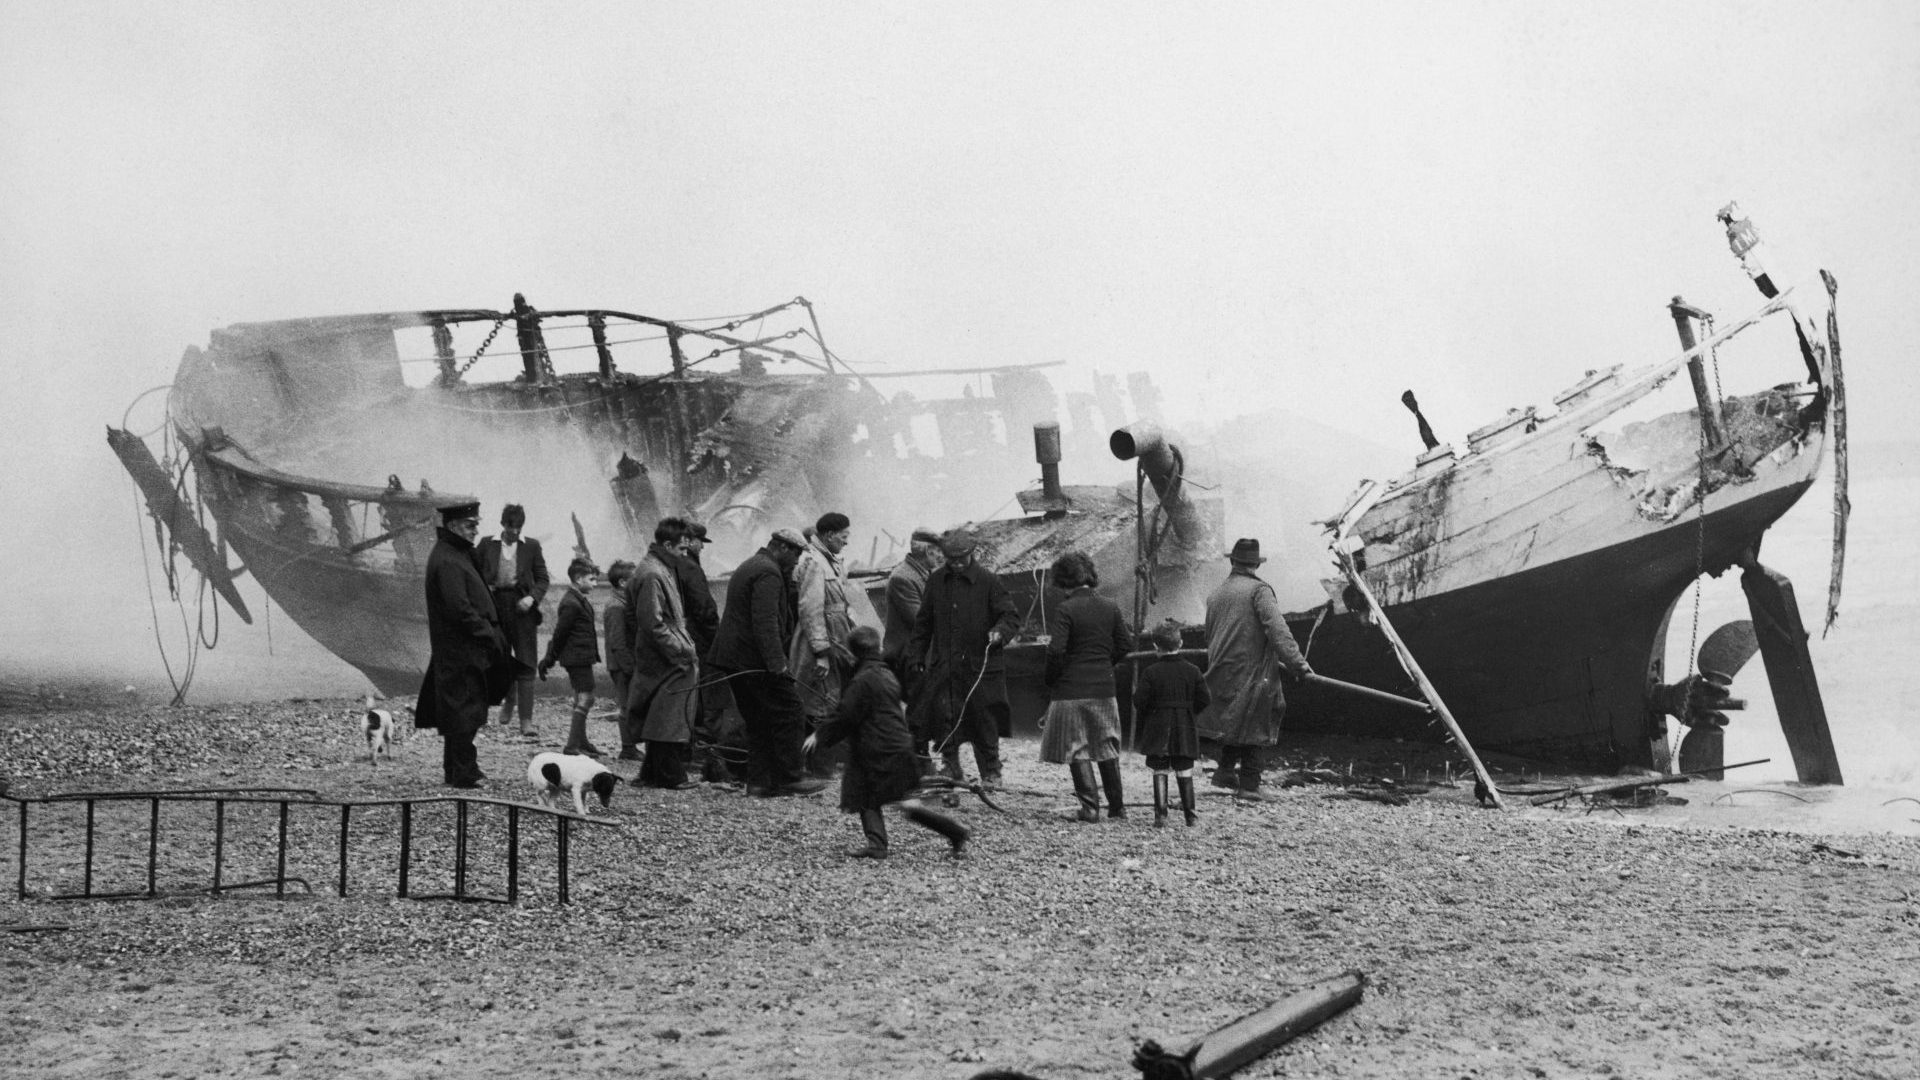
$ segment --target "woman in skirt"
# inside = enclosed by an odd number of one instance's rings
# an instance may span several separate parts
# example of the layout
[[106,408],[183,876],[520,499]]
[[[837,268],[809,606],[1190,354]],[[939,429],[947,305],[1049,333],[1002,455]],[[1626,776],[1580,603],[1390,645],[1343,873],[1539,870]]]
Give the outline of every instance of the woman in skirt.
[[1178,655],[1181,639],[1178,627],[1170,621],[1157,626],[1150,635],[1158,658],[1142,672],[1134,690],[1132,702],[1137,720],[1136,747],[1153,773],[1154,824],[1164,828],[1168,812],[1170,778],[1177,781],[1181,807],[1188,827],[1197,825],[1192,769],[1199,749],[1195,717],[1211,700],[1204,678],[1195,666]]
[[[1125,817],[1122,782],[1119,768],[1120,730],[1113,670],[1133,647],[1132,635],[1117,605],[1093,592],[1099,578],[1091,559],[1081,552],[1070,552],[1053,563],[1052,584],[1067,592],[1066,599],[1055,607],[1048,620],[1049,641],[1044,675],[1050,702],[1043,721],[1041,761],[1068,765],[1080,807],[1078,820],[1092,822],[1099,819],[1100,784],[1105,785],[1108,818]],[[1097,768],[1101,784],[1093,779]]]

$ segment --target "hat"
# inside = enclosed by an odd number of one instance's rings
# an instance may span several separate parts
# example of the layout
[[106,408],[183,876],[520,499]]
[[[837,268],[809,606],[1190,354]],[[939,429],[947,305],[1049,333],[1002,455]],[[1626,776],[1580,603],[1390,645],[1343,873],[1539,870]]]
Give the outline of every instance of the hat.
[[709,533],[707,528],[704,524],[697,522],[689,522],[687,528],[689,536],[704,542],[709,539]]
[[944,535],[939,541],[944,555],[950,558],[962,557],[973,552],[978,541],[972,532],[964,528],[955,528]]
[[804,537],[797,531],[788,526],[775,530],[770,539],[789,545],[795,549],[804,551],[808,545]]
[[1227,554],[1228,558],[1238,564],[1259,565],[1267,561],[1260,553],[1260,545],[1258,539],[1240,538],[1235,541],[1232,551]]
[[479,518],[480,504],[476,501],[466,502],[439,506],[437,509],[444,525],[460,520]]
[[911,541],[938,544],[942,538],[940,532],[930,527],[922,526],[914,529],[911,536]]

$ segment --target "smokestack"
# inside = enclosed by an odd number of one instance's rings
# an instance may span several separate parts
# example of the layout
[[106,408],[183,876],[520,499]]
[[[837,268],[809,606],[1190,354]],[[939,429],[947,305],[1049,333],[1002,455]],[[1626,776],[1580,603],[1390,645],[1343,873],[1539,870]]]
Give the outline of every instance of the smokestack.
[[1058,422],[1043,422],[1034,424],[1034,437],[1036,460],[1041,465],[1043,496],[1051,502],[1064,501],[1064,496],[1059,477],[1059,464],[1062,456],[1060,426]]

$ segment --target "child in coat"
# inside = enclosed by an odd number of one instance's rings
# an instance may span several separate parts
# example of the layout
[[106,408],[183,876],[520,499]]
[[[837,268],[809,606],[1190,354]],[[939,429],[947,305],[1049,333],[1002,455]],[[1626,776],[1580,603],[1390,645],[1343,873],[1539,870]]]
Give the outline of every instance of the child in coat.
[[600,757],[600,751],[589,742],[586,732],[586,720],[595,698],[594,666],[600,659],[592,605],[587,593],[598,573],[597,568],[585,558],[575,558],[568,567],[569,589],[558,605],[553,632],[544,657],[537,667],[541,680],[556,663],[567,671],[573,695],[571,720],[568,737],[563,753]]
[[1176,779],[1182,808],[1187,826],[1197,825],[1192,769],[1198,753],[1198,737],[1194,718],[1211,700],[1200,669],[1177,655],[1181,643],[1178,627],[1169,621],[1155,628],[1150,635],[1158,657],[1143,671],[1133,695],[1138,734],[1136,745],[1152,771],[1155,825],[1164,828],[1168,812],[1170,776]]
[[909,821],[939,833],[949,841],[952,857],[961,858],[970,832],[957,822],[908,797],[919,784],[921,772],[907,724],[898,680],[882,659],[880,634],[874,628],[861,626],[853,629],[847,642],[855,664],[855,672],[845,686],[835,713],[803,742],[803,753],[844,740],[851,744],[841,790],[841,810],[859,814],[867,846],[847,852],[851,857],[879,859],[889,856],[888,839],[882,807],[897,803]]
[[624,586],[636,568],[630,560],[618,559],[608,567],[607,581],[612,591],[603,612],[603,624],[607,645],[605,662],[614,688],[621,747],[618,760],[636,761],[641,760],[636,726],[627,719],[624,707],[635,668],[635,660],[630,646],[629,609]]

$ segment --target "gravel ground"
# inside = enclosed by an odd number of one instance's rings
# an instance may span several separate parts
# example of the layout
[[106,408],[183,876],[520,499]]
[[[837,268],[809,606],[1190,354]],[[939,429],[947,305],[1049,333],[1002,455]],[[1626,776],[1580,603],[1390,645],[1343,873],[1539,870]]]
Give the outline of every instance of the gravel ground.
[[[1479,809],[1465,789],[1443,785],[1400,806],[1338,797],[1338,786],[1297,786],[1256,805],[1207,795],[1199,828],[1153,829],[1148,811],[1091,826],[1069,821],[1065,770],[1037,765],[1035,743],[1011,742],[1004,816],[969,798],[957,813],[976,831],[970,859],[950,862],[939,838],[893,819],[895,857],[879,864],[843,858],[858,830],[827,796],[755,801],[716,786],[670,793],[623,787],[607,812],[615,827],[574,829],[571,906],[557,905],[551,824],[522,822],[524,892],[519,906],[395,900],[396,813],[356,810],[349,896],[336,895],[338,812],[293,809],[290,870],[314,884],[277,901],[269,888],[208,897],[212,812],[204,805],[165,811],[157,901],[50,901],[39,897],[80,886],[79,805],[32,809],[29,899],[0,901],[0,927],[65,924],[66,930],[0,933],[10,1004],[0,1020],[0,1073],[16,1078],[262,1075],[563,1077],[600,1069],[665,1077],[969,1077],[995,1067],[1047,1078],[1123,1077],[1139,1040],[1179,1045],[1322,976],[1355,969],[1368,980],[1363,1002],[1238,1074],[1295,1077],[1912,1077],[1920,1057],[1920,842],[1911,837],[1652,827],[1638,813]],[[369,768],[355,733],[358,703],[335,700],[170,709],[14,693],[0,719],[0,767],[15,792],[286,785],[349,800],[439,794],[437,737],[405,740],[392,767]],[[1443,778],[1438,756],[1401,747],[1292,743],[1291,760],[1354,777]],[[146,804],[101,804],[95,889],[144,888]],[[275,807],[229,807],[228,881],[272,870]],[[414,890],[449,889],[450,814],[420,811]],[[526,743],[482,740],[487,796],[525,801]],[[473,889],[503,891],[501,811],[475,810]],[[9,886],[18,869],[18,814],[6,812],[0,836]],[[1129,799],[1146,801],[1146,772],[1128,760]],[[562,731],[561,702],[541,702],[544,731]]]

